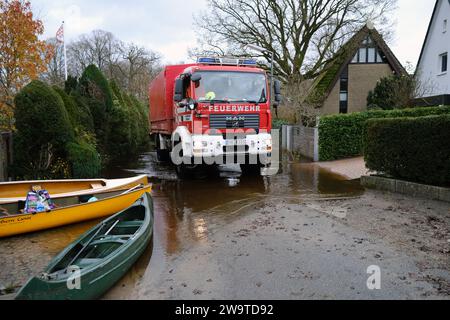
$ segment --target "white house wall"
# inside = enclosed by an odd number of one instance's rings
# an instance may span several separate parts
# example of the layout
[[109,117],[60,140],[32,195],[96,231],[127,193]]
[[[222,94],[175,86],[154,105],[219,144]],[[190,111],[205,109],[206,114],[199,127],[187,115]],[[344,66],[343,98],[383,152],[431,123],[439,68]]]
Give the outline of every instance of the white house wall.
[[[428,97],[446,94],[450,94],[450,69],[443,73],[441,71],[441,63],[440,56],[444,53],[450,53],[450,0],[439,0],[433,20],[431,23],[429,34],[424,47],[421,61],[419,62],[417,74],[422,87],[420,94],[421,97]],[[447,24],[446,31],[444,31],[444,21],[447,20]]]

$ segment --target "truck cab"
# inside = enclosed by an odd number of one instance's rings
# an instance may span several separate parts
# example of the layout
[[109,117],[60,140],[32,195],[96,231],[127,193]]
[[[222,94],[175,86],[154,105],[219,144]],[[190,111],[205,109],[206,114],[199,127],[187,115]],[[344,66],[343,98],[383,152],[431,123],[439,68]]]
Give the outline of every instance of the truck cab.
[[[206,58],[199,58],[197,64],[187,65],[173,80],[173,97],[171,104],[173,115],[171,128],[167,132],[162,132],[152,122],[158,120],[150,118],[152,133],[157,135],[156,141],[157,151],[162,158],[164,154],[169,155],[172,161],[177,167],[177,172],[181,174],[186,170],[202,164],[210,165],[221,164],[240,164],[243,170],[260,168],[270,163],[272,147],[271,125],[272,121],[271,106],[271,93],[270,80],[265,71],[257,67],[256,61],[251,59],[223,58]],[[280,87],[279,82],[274,82],[274,106],[278,105],[280,98]],[[150,108],[157,107],[150,97]]]

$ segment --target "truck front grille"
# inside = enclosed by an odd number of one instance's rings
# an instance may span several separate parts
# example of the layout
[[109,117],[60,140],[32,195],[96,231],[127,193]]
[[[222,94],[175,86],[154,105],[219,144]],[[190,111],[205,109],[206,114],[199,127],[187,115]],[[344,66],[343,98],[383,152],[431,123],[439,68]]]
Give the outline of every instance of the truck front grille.
[[246,129],[252,129],[259,130],[260,122],[260,118],[259,114],[232,115],[212,114],[210,117],[210,129],[237,129],[241,128]]

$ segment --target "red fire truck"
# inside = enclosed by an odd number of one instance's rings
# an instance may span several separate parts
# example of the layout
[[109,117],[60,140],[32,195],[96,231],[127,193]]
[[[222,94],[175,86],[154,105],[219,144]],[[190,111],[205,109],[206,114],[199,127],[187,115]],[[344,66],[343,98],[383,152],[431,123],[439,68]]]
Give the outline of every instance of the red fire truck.
[[212,164],[239,163],[243,170],[251,170],[266,165],[270,160],[272,149],[271,124],[272,123],[271,100],[276,108],[281,100],[280,81],[273,81],[273,90],[270,87],[270,79],[264,70],[257,67],[256,60],[232,58],[215,58],[203,57],[194,64],[167,66],[151,84],[149,89],[150,109],[149,115],[150,127],[150,135],[154,137],[158,159],[162,161],[171,159],[176,166],[178,175],[183,175],[189,170],[201,164]]

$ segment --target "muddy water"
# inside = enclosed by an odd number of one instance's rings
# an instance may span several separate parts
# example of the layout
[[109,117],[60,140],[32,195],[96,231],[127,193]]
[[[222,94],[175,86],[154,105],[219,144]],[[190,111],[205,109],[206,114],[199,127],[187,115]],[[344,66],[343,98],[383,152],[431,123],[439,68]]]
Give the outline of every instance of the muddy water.
[[[200,246],[211,240],[207,237],[216,230],[246,214],[245,208],[253,206],[262,200],[272,199],[276,201],[283,199],[310,199],[328,197],[355,196],[363,191],[357,181],[347,181],[343,178],[322,170],[312,164],[296,162],[292,163],[284,161],[282,170],[278,175],[270,177],[242,176],[238,167],[220,167],[218,175],[200,175],[193,180],[179,181],[172,167],[158,164],[153,153],[145,154],[131,173],[148,174],[154,186],[155,212],[155,224],[153,245],[121,282],[114,287],[104,298],[109,299],[138,299],[144,296],[147,281],[159,277],[162,270],[166,268],[172,258],[180,255],[193,246]],[[130,170],[117,169],[110,173],[111,177],[130,175]]]
[[[136,163],[125,168],[118,168],[104,173],[106,178],[116,178],[127,177],[139,174],[148,174],[154,187],[155,215],[154,236],[152,244],[131,270],[105,297],[115,299],[139,298],[145,287],[144,279],[150,279],[159,275],[159,271],[165,267],[169,258],[179,255],[187,248],[208,242],[208,235],[245,214],[245,208],[257,204],[263,199],[277,201],[284,199],[300,200],[330,197],[353,196],[363,192],[358,182],[346,180],[340,177],[321,170],[312,164],[284,161],[280,174],[270,177],[242,176],[238,167],[221,167],[216,174],[199,173],[195,180],[179,181],[172,166],[157,163],[155,153],[147,153]],[[38,273],[47,265],[51,258],[80,235],[99,221],[86,223],[0,241],[0,284],[7,287],[23,285],[27,278]]]

